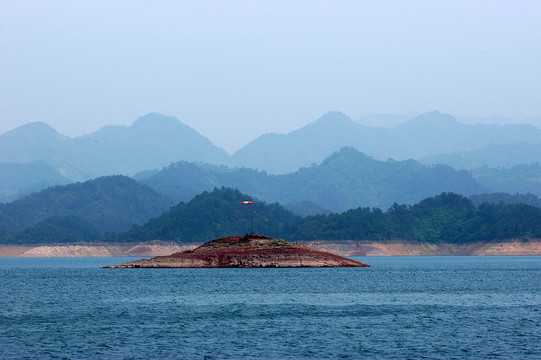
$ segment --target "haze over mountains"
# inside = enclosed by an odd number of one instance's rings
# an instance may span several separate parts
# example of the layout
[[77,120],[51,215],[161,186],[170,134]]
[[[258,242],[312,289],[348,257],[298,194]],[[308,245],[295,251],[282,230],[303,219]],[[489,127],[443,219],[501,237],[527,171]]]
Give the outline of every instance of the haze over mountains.
[[[0,161],[2,168],[0,176],[0,201],[9,201],[35,190],[68,181],[80,181],[94,178],[98,176],[120,174],[131,176],[144,170],[157,170],[179,161],[198,162],[256,169],[272,174],[288,174],[321,162],[335,152],[347,146],[352,147],[377,160],[386,160],[390,158],[397,160],[416,159],[428,164],[448,164],[458,169],[470,169],[487,165],[491,167],[510,167],[521,164],[526,165],[541,161],[541,129],[528,125],[468,125],[460,123],[452,116],[434,112],[419,115],[392,128],[387,128],[362,125],[339,112],[329,112],[314,122],[287,134],[266,134],[252,141],[230,156],[203,136],[173,117],[152,113],[142,116],[130,126],[107,126],[93,133],[71,139],[60,134],[44,123],[31,123],[0,135]],[[19,174],[4,170],[16,166],[21,169]],[[14,164],[24,164],[25,181],[20,181],[23,167]],[[53,167],[45,171],[46,163]]]
[[373,159],[353,148],[344,148],[325,159],[320,165],[304,168],[286,175],[273,175],[246,168],[236,169],[214,166],[205,166],[184,162],[175,163],[145,178],[143,174],[136,176],[137,180],[176,202],[189,200],[202,191],[209,191],[216,187],[227,187],[236,188],[261,200],[286,204],[310,201],[320,208],[338,212],[361,206],[378,207],[386,210],[395,202],[402,204],[412,204],[425,198],[446,191],[469,195],[489,191],[477,183],[470,173],[465,171],[458,171],[443,165],[432,167],[425,166],[414,160],[402,161],[389,160],[385,162]]
[[[528,125],[467,125],[457,122],[452,116],[434,112],[420,115],[391,129],[387,128],[363,126],[339,112],[329,112],[313,123],[287,134],[266,134],[246,145],[234,154],[234,165],[254,168],[278,174],[294,171],[300,167],[320,162],[331,153],[345,146],[351,146],[368,155],[381,160],[392,158],[396,160],[417,159],[425,157],[462,151],[479,150],[490,144],[498,145],[522,142],[541,144],[541,129]],[[510,159],[513,165],[522,163],[521,154],[516,154],[514,160]],[[266,160],[263,165],[260,159]]]

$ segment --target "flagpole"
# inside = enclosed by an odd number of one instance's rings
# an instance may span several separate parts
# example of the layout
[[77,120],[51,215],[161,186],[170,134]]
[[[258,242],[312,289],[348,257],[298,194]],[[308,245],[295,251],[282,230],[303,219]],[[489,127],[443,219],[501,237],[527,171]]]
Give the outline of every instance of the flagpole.
[[[252,235],[254,232],[254,222],[255,208],[253,208],[252,215]],[[253,204],[252,201],[243,201],[242,200],[241,205],[245,204],[247,205],[251,205]]]

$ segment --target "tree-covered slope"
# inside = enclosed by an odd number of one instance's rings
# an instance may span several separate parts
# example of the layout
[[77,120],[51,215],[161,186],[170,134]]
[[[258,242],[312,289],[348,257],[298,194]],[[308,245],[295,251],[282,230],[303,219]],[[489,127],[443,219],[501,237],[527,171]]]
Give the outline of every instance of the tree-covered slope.
[[479,194],[473,195],[469,197],[473,204],[477,206],[485,203],[494,204],[523,204],[541,208],[541,198],[531,193],[522,194],[518,193],[513,194],[505,193],[487,193],[483,194]]
[[478,150],[453,152],[431,156],[418,160],[425,164],[445,164],[457,169],[474,169],[483,167],[494,168],[509,168],[518,165],[527,165],[535,163],[541,163],[541,141],[534,141],[530,142],[520,142],[497,144],[489,144]]
[[116,237],[111,238],[116,241],[140,241],[157,239],[184,242],[203,242],[234,234],[241,235],[252,232],[252,218],[254,225],[254,231],[271,237],[286,238],[294,231],[300,219],[278,204],[269,204],[261,202],[255,202],[250,205],[241,205],[243,201],[253,201],[252,197],[242,194],[240,191],[222,187],[211,192],[204,192],[187,203],[182,202],[171,208],[161,216]]
[[298,240],[400,240],[435,243],[439,242],[458,243],[465,243],[477,241],[488,241],[518,238],[524,239],[541,238],[541,209],[528,205],[482,204],[478,207],[465,197],[450,193],[444,193],[437,196],[428,198],[412,206],[394,204],[386,213],[376,209],[360,208],[339,214],[321,215],[305,218],[292,238]]
[[35,225],[39,222],[51,217],[59,217],[71,215],[78,216],[96,227],[99,233],[124,231],[134,224],[140,224],[155,216],[159,215],[169,207],[171,203],[162,196],[151,189],[138,183],[132,179],[124,176],[111,176],[98,178],[87,182],[52,187],[10,203],[0,204],[0,234],[17,231]]
[[113,241],[147,241],[155,239],[184,242],[201,242],[228,235],[240,235],[251,232],[251,215],[254,210],[254,232],[291,240],[397,240],[434,243],[441,242],[462,243],[520,238],[524,239],[541,237],[541,209],[526,205],[483,204],[477,207],[467,198],[453,193],[444,193],[424,200],[412,206],[395,204],[387,211],[364,207],[328,215],[319,215],[302,218],[294,215],[277,204],[268,204],[255,201],[253,205],[240,205],[241,201],[252,198],[235,190],[224,188],[202,193],[187,203],[180,203],[161,216],[116,237],[109,239]]
[[3,243],[18,244],[50,244],[65,243],[88,242],[96,241],[100,238],[97,227],[91,224],[87,221],[75,215],[68,215],[64,216],[54,216],[43,220],[34,225],[23,230],[10,233],[0,238]]
[[483,186],[493,192],[518,193],[532,193],[541,197],[541,166],[538,162],[528,165],[517,165],[510,168],[495,168],[483,167],[472,170],[473,177]]
[[[452,193],[445,193],[425,199],[414,205],[394,205],[386,211],[375,208],[361,207],[341,213],[311,216],[304,218],[295,215],[277,203],[271,204],[258,201],[240,191],[221,187],[210,192],[204,192],[187,203],[181,202],[159,216],[119,234],[109,233],[101,236],[96,226],[78,215],[61,215],[49,217],[20,231],[15,231],[0,237],[2,243],[65,243],[85,241],[128,242],[141,242],[153,240],[175,241],[183,243],[202,242],[229,235],[243,235],[252,231],[274,237],[290,240],[397,240],[406,242],[449,243],[466,243],[480,241],[541,238],[541,209],[523,204],[482,204],[476,207],[468,198]],[[246,200],[253,200],[253,205],[240,204]]]
[[483,188],[465,171],[456,171],[446,166],[425,166],[413,160],[405,161],[379,161],[369,157],[352,148],[344,148],[329,157],[319,165],[301,169],[297,172],[285,175],[272,175],[250,169],[231,169],[224,167],[192,164],[184,162],[172,164],[168,167],[140,181],[176,201],[187,201],[200,192],[223,186],[235,188],[265,201],[289,204],[310,201],[319,207],[337,212],[361,206],[378,207],[386,210],[393,202],[412,204],[425,198],[443,192],[454,192],[466,195],[483,192]]

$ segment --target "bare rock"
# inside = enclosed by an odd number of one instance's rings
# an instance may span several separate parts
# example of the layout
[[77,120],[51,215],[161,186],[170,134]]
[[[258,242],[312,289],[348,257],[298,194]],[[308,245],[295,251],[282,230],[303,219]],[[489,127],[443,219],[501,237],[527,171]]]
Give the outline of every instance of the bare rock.
[[248,234],[244,236],[233,236],[216,239],[206,243],[194,249],[181,252],[166,256],[158,256],[151,259],[143,259],[105,267],[109,268],[237,268],[278,267],[368,267],[369,265],[355,260],[342,257],[334,254],[293,243],[280,239],[273,239],[266,236],[255,234]]

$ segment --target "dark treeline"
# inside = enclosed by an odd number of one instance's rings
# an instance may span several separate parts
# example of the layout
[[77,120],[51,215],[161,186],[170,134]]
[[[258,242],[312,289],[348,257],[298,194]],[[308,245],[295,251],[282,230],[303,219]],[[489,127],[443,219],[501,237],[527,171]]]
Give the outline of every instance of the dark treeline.
[[[170,207],[173,203],[151,189],[126,176],[108,176],[94,179],[83,183],[75,183],[63,186],[54,186],[10,203],[0,203],[0,238],[4,238],[8,234],[25,230],[38,225],[41,221],[40,228],[60,229],[58,223],[70,228],[67,224],[82,223],[74,217],[82,219],[94,228],[88,234],[96,232],[102,235],[108,232],[123,232],[134,224],[144,224],[149,218],[158,216]],[[36,232],[33,237],[37,237],[41,233],[46,237],[52,230],[47,232]],[[81,226],[85,229],[91,229],[87,226]]]
[[534,194],[530,193],[523,194],[517,193],[513,194],[505,193],[497,192],[499,193],[489,193],[472,195],[468,198],[474,203],[474,205],[478,206],[484,203],[503,204],[524,204],[533,206],[541,208],[541,199]]
[[541,208],[523,204],[484,203],[477,206],[466,197],[452,193],[444,193],[424,200],[414,205],[403,205],[395,204],[386,211],[376,208],[363,207],[340,213],[302,217],[295,215],[277,203],[271,204],[255,201],[253,205],[240,205],[241,201],[253,199],[237,190],[221,188],[210,192],[204,192],[187,203],[181,202],[158,217],[150,220],[142,225],[135,225],[128,231],[116,234],[97,235],[95,229],[73,217],[48,220],[19,232],[2,236],[1,241],[5,243],[37,243],[82,241],[137,242],[156,240],[183,242],[202,242],[228,235],[242,235],[252,231],[252,217],[254,222],[254,232],[293,241],[302,240],[397,240],[435,243],[439,242],[460,243],[512,239],[524,239],[541,238]]
[[452,193],[443,193],[437,196],[426,199],[415,205],[411,206],[394,204],[388,211],[384,212],[376,208],[360,208],[339,214],[311,216],[305,219],[294,234],[294,239],[316,240],[336,240],[340,239],[361,240],[403,240],[425,242],[440,242],[461,243],[519,238],[541,238],[541,209],[523,204],[494,204],[484,203],[476,207],[468,198]]
[[161,216],[118,236],[113,240],[122,241],[144,241],[156,239],[186,242],[196,242],[207,241],[213,238],[233,234],[243,234],[251,231],[251,212],[253,211],[256,232],[290,240],[400,240],[426,242],[446,242],[459,243],[517,238],[541,238],[541,209],[523,204],[490,204],[486,203],[476,206],[467,198],[453,193],[444,193],[424,200],[413,206],[395,204],[385,212],[377,208],[359,208],[341,213],[311,216],[304,218],[294,215],[277,204],[255,203],[253,208],[240,206],[239,202],[251,198],[235,190],[223,188],[201,194],[188,203],[180,203]]

